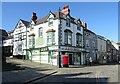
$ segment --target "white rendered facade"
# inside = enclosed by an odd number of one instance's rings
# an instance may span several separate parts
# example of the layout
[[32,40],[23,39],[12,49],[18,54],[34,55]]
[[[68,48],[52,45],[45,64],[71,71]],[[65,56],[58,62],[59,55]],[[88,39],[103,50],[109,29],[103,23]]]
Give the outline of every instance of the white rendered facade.
[[[60,54],[61,58],[61,65],[62,63],[62,58],[64,55],[68,55],[69,57],[69,64],[84,64],[84,56],[82,52],[83,50],[84,52],[83,45],[83,29],[80,24],[79,26],[81,27],[78,29],[77,28],[77,24],[80,23],[81,23],[80,20],[75,21],[75,19],[71,20],[71,16],[69,14],[67,15],[58,16],[59,12],[57,14],[53,14],[51,11],[48,16],[49,17],[45,17],[43,21],[43,19],[37,19],[36,22],[32,20],[27,29],[28,33],[27,31],[27,55],[29,60],[30,58],[32,62],[33,61],[43,63],[48,63],[57,66],[58,64],[58,57]],[[68,18],[70,21],[69,26],[66,26],[66,22]],[[65,41],[66,36],[64,35],[67,35],[67,40]],[[42,31],[41,33],[39,32]],[[78,34],[78,39],[77,37]],[[77,39],[78,41],[75,40]],[[76,45],[79,44],[78,46]]]
[[[14,30],[13,35],[14,41],[13,52],[13,56],[22,55],[26,55],[26,53],[23,49],[27,48],[26,47],[26,27],[28,26],[26,26],[28,23],[29,22],[23,23],[26,22],[20,19],[16,26],[16,28]],[[26,25],[26,23],[27,23],[27,24]]]

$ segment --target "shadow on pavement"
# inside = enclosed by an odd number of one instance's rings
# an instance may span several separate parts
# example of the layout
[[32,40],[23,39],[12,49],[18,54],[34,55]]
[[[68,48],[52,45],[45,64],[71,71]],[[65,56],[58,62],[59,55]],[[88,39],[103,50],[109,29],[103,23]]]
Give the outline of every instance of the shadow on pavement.
[[9,71],[20,70],[24,70],[26,68],[18,66],[19,65],[21,64],[8,63],[3,63],[2,66],[2,71],[4,72],[5,71]]
[[8,83],[15,84],[21,84],[28,81],[35,80],[33,79],[38,78],[46,75],[50,73],[46,73],[42,71],[50,71],[51,74],[52,69],[47,68],[43,68],[39,67],[34,68],[24,65],[16,63],[10,62],[8,63],[4,63],[2,66],[2,73],[3,71],[2,76],[2,84],[10,84]]
[[90,77],[92,78],[86,77],[78,77],[81,75],[93,74],[90,72],[86,73],[80,73],[66,74],[57,74],[47,78],[39,81],[35,81],[35,83],[45,84],[43,83],[47,84],[45,83],[49,84],[47,83],[52,83],[55,84],[53,83],[60,84],[108,84],[108,80],[109,78],[104,77],[100,78],[96,78]]

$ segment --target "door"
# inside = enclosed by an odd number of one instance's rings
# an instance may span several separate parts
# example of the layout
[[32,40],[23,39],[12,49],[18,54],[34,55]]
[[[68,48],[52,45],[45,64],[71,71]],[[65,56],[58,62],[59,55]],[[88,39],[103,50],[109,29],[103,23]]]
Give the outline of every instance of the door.
[[69,54],[69,65],[73,65],[73,54]]

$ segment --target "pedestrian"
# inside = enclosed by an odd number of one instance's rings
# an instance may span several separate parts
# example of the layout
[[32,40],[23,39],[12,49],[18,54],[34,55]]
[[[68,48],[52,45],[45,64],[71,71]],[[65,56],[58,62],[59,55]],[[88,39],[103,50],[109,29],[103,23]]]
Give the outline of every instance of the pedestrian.
[[89,58],[90,66],[92,65],[92,58],[91,57]]

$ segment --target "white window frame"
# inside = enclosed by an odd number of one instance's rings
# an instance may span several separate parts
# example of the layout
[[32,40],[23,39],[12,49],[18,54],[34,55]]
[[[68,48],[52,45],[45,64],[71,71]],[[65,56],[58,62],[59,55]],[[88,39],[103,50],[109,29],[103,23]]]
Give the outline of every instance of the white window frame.
[[43,27],[41,27],[40,26],[39,30],[38,34],[39,33],[38,35],[40,36],[38,37],[43,37]]
[[48,26],[53,26],[53,18],[49,18],[48,22]]
[[55,42],[55,32],[48,32],[47,35],[47,44],[54,44]]

